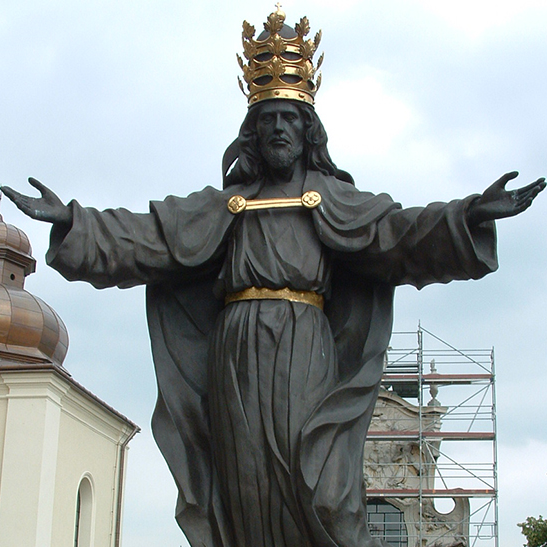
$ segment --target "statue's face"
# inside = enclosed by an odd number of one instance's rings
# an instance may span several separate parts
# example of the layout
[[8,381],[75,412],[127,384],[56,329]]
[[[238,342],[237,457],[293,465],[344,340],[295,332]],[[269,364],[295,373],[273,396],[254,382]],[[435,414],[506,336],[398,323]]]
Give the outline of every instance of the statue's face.
[[305,123],[297,107],[286,100],[267,101],[262,105],[257,120],[257,127],[259,150],[266,163],[274,170],[285,169],[291,166],[302,156],[304,145]]

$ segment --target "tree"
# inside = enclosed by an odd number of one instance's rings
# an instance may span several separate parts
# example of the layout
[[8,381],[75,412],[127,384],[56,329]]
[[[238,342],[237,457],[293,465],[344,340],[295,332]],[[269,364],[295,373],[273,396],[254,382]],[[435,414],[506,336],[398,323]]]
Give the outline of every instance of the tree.
[[519,523],[518,526],[522,529],[522,534],[526,537],[527,541],[526,547],[547,547],[547,521],[540,515],[538,519],[529,516],[524,523]]

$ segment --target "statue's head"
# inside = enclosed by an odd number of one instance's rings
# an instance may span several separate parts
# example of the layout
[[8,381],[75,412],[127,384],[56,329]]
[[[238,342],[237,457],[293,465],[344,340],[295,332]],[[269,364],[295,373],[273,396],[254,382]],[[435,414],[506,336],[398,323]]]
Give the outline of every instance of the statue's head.
[[285,162],[290,162],[303,156],[305,169],[319,171],[326,175],[336,175],[337,169],[329,155],[327,147],[327,134],[313,107],[306,103],[288,100],[271,100],[260,102],[250,108],[240,130],[238,140],[238,159],[225,181],[225,186],[238,183],[249,184],[259,179],[264,175],[266,166],[270,165],[282,167]]
[[281,168],[286,164],[303,157],[306,170],[314,170],[352,182],[351,176],[338,170],[329,155],[327,148],[327,134],[313,107],[315,95],[320,85],[320,74],[314,82],[315,73],[321,64],[323,55],[314,68],[312,59],[321,39],[321,32],[317,33],[314,40],[304,40],[309,31],[309,22],[305,16],[292,28],[284,24],[285,14],[279,9],[269,16],[262,33],[255,39],[255,28],[247,22],[243,22],[243,46],[248,65],[238,55],[238,61],[243,71],[248,93],[240,80],[240,87],[248,98],[249,111],[241,127],[238,139],[230,146],[225,155],[223,166],[225,173],[233,162],[238,159],[224,181],[225,186],[241,183],[249,184],[263,177],[266,167]]

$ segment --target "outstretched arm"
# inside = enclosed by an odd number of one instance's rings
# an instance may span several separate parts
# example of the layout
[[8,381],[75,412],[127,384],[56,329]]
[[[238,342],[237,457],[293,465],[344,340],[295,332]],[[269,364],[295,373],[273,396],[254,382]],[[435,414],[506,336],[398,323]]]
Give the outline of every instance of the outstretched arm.
[[72,221],[72,209],[64,204],[54,192],[37,180],[32,177],[28,179],[29,183],[39,191],[41,195],[40,199],[24,195],[7,186],[1,186],[2,192],[23,212],[30,217],[37,220],[48,222],[59,225],[63,224],[70,225]]
[[30,197],[4,185],[1,190],[20,210],[33,219],[51,223],[50,246],[46,256],[46,262],[69,280],[87,281],[97,288],[117,286],[122,288],[163,281],[180,268],[168,249],[155,215],[151,213],[133,213],[125,209],[108,209],[102,212],[92,208],[83,208],[75,201],[66,206],[55,193],[37,180],[29,177],[29,183],[40,192],[41,197]]
[[518,176],[518,172],[514,171],[504,175],[485,190],[483,194],[471,203],[467,212],[467,218],[469,225],[474,226],[486,221],[509,217],[517,215],[526,210],[532,203],[534,199],[546,186],[545,178],[540,178],[536,181],[524,187],[509,191],[505,189],[507,183]]

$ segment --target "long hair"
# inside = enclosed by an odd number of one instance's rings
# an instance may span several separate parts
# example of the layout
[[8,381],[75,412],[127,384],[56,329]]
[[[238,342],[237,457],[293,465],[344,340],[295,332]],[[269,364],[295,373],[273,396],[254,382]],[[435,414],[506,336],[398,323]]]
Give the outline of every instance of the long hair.
[[[225,187],[235,184],[250,184],[264,177],[264,160],[260,153],[258,143],[257,122],[263,103],[259,103],[250,108],[241,126],[238,138],[228,150],[235,146],[238,154],[237,161],[229,173],[225,176],[224,183]],[[313,170],[339,178],[353,184],[353,180],[350,175],[338,169],[330,157],[327,147],[327,135],[322,123],[312,106],[298,101],[290,101],[298,110],[305,124],[304,149],[307,170]]]

